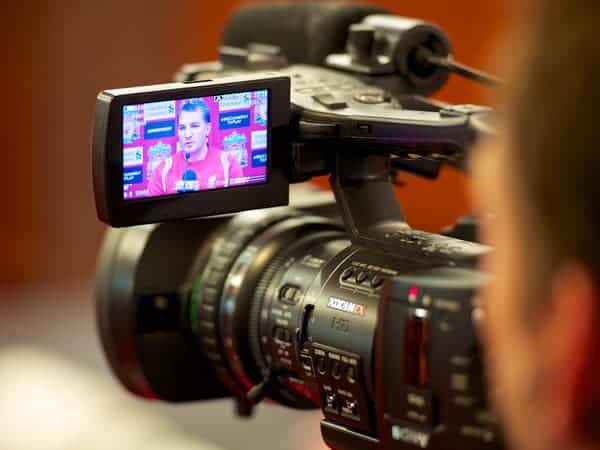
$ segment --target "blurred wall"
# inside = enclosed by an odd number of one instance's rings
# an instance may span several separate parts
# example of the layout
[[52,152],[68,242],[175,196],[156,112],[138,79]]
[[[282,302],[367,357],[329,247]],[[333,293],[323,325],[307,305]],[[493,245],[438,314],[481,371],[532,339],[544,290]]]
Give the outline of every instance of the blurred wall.
[[[103,227],[95,217],[90,172],[90,140],[95,95],[101,89],[166,81],[183,62],[204,60],[215,57],[220,31],[233,8],[247,2],[231,1],[180,0],[174,3],[163,0],[45,1],[23,0],[19,2],[4,2],[0,9],[1,40],[3,47],[1,75],[5,92],[1,110],[0,141],[3,145],[0,186],[4,198],[0,226],[0,284],[91,278]],[[490,51],[497,34],[507,21],[508,11],[501,0],[471,0],[404,2],[379,0],[372,2],[399,14],[423,18],[438,23],[449,32],[458,59],[478,67],[491,68]],[[465,178],[451,171],[446,171],[436,184],[404,176],[405,186],[400,195],[410,221],[415,226],[436,229],[468,210]],[[484,102],[486,92],[475,84],[453,78],[438,96],[451,102]]]

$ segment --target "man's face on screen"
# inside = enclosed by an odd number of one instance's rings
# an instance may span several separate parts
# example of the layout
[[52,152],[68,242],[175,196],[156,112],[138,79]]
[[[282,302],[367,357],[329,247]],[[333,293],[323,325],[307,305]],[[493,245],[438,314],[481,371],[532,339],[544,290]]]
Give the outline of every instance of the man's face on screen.
[[208,134],[210,130],[210,124],[207,124],[204,119],[201,111],[182,111],[179,117],[178,126],[178,137],[181,149],[188,153],[192,153],[204,148],[207,141]]

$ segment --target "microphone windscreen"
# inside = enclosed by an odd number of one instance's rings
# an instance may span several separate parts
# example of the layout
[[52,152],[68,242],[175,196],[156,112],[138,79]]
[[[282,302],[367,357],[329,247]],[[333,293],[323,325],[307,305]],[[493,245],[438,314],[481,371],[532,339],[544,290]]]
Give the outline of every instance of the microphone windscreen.
[[250,43],[261,43],[279,46],[290,64],[305,64],[322,65],[329,54],[344,52],[350,25],[359,22],[365,17],[372,14],[390,14],[386,10],[368,5],[338,2],[303,2],[299,3],[279,3],[245,6],[234,13],[227,22],[222,38],[222,45],[245,47]]
[[182,176],[182,180],[185,181],[192,181],[197,179],[197,175],[196,175],[195,171],[194,171],[190,169],[186,169],[183,174]]

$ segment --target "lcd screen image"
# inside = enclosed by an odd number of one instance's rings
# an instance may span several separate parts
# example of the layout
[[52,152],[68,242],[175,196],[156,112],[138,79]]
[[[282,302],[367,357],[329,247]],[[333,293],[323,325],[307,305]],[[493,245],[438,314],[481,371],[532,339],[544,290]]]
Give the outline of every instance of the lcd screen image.
[[190,192],[224,188],[268,182],[268,90],[195,98],[123,106],[123,196],[126,200],[182,194]]

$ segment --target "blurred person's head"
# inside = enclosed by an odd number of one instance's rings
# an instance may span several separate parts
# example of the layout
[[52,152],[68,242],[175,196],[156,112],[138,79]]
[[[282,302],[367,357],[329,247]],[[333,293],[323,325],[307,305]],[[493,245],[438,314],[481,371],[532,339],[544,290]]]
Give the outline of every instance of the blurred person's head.
[[482,146],[473,163],[476,181],[476,195],[480,209],[493,211],[494,219],[483,224],[482,235],[496,249],[484,260],[484,268],[494,274],[494,280],[485,293],[486,318],[483,327],[491,389],[511,447],[516,450],[581,449],[600,447],[600,129],[597,112],[600,105],[600,39],[596,31],[600,25],[600,3],[595,0],[538,0],[529,28],[518,45],[523,49],[515,64],[502,112],[499,139]]
[[183,104],[179,113],[177,123],[177,130],[180,148],[192,157],[207,150],[208,140],[208,136],[210,132],[210,112],[208,107],[204,101],[199,98]]

